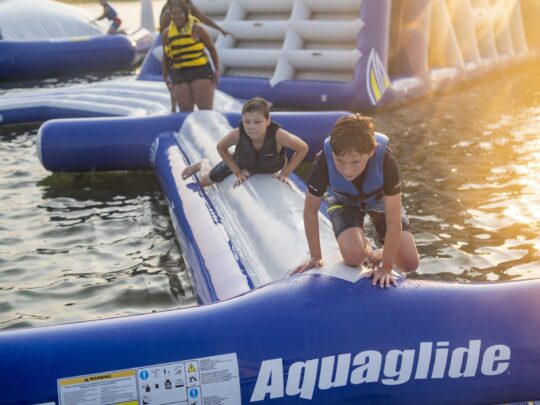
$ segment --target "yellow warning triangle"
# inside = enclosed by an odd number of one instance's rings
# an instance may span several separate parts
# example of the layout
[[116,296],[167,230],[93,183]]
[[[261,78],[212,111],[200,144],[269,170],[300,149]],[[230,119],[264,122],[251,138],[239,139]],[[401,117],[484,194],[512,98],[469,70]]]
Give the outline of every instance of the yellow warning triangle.
[[191,362],[188,368],[188,372],[192,373],[196,372],[196,369],[192,363]]

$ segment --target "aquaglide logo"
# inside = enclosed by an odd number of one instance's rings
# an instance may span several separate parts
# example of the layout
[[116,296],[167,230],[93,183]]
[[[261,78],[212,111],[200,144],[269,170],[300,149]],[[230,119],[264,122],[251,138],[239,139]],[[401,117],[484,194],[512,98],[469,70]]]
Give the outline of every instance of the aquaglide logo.
[[451,378],[452,379],[474,377],[478,375],[489,376],[500,375],[508,370],[511,354],[511,348],[503,344],[498,344],[482,348],[482,340],[470,340],[467,347],[452,347],[448,341],[434,342],[421,342],[417,349],[392,349],[385,353],[375,350],[366,350],[356,353],[348,353],[294,362],[285,373],[283,358],[278,358],[262,361],[250,402],[254,402],[290,396],[297,396],[309,400],[313,398],[316,388],[324,390],[351,385],[371,383],[380,383],[386,385],[400,385],[416,380]]

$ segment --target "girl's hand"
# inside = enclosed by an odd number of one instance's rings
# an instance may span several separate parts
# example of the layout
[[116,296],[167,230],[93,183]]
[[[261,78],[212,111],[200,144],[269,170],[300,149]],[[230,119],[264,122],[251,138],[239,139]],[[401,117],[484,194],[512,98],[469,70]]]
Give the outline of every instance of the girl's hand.
[[165,82],[168,89],[171,90],[173,86],[172,80],[170,78],[166,78],[168,79],[165,79]]
[[246,170],[242,170],[235,174],[236,178],[233,188],[235,188],[239,186],[245,182],[250,175],[250,173]]
[[219,70],[215,70],[213,73],[212,78],[212,82],[217,86],[219,82],[220,77],[220,73]]
[[222,35],[227,36],[231,36],[229,37],[234,38],[234,36],[229,32],[223,29],[221,29],[219,30]]

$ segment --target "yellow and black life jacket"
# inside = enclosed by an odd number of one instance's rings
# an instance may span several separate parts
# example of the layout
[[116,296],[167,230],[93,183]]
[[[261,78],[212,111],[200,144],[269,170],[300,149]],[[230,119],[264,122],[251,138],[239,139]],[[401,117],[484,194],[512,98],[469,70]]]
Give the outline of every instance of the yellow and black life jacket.
[[172,61],[172,68],[177,69],[192,67],[202,66],[208,63],[208,58],[205,52],[205,46],[201,41],[197,41],[192,38],[192,33],[193,25],[199,21],[198,19],[190,15],[186,24],[179,30],[172,20],[169,26],[168,39],[168,46],[166,50],[168,56]]

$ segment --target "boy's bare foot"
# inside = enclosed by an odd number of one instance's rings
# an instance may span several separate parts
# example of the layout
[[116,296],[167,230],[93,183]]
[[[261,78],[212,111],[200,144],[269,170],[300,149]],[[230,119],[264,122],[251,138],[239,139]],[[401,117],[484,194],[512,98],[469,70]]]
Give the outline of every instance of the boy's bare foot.
[[197,162],[197,163],[191,165],[187,167],[182,171],[181,175],[183,180],[187,179],[189,177],[200,170],[201,168],[201,162]]

